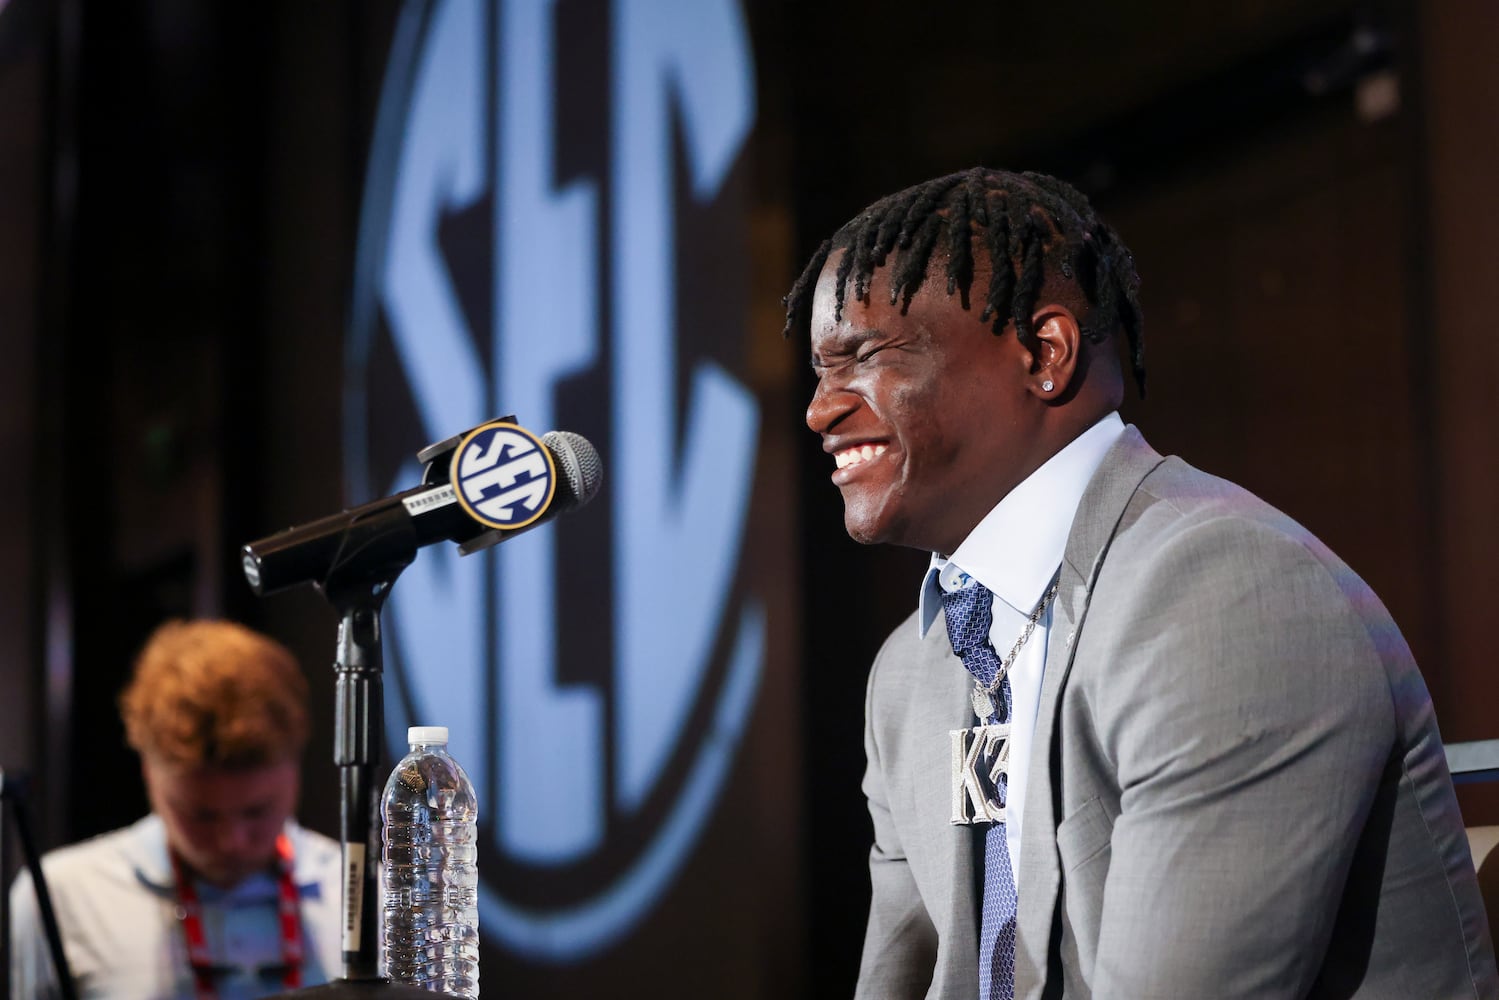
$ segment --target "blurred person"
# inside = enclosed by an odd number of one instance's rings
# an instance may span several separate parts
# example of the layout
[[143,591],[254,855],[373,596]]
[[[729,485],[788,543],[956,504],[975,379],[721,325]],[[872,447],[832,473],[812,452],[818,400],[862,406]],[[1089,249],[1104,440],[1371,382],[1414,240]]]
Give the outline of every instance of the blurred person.
[[870,911],[856,995],[860,998],[1493,998],[1499,993],[1484,911],[1428,691],[1395,622],[1363,581],[1302,526],[1239,487],[1157,453],[1118,415],[1128,371],[1144,393],[1143,327],[1133,255],[1080,193],[1055,177],[980,168],[928,181],[874,202],[820,247],[786,298],[788,335],[807,336],[817,384],[805,421],[822,439],[855,541],[909,546],[932,554],[913,615],[891,634],[870,669],[865,702],[866,795],[873,828]]
[[[292,818],[299,792],[299,759],[308,737],[307,686],[297,661],[284,646],[235,622],[202,620],[165,622],[148,638],[119,702],[128,744],[138,752],[151,813],[131,826],[50,852],[41,861],[79,996],[131,1000],[258,997],[325,982],[341,971],[341,844],[298,825]],[[29,875],[23,871],[12,888],[13,936],[12,995],[26,999],[58,996],[57,982]]]

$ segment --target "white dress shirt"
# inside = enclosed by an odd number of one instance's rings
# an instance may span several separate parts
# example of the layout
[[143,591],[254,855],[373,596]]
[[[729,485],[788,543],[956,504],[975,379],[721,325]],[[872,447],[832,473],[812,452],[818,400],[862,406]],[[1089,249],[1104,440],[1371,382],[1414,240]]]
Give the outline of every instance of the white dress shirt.
[[[1085,489],[1106,454],[1125,429],[1119,414],[1111,412],[1056,454],[1004,497],[948,557],[934,552],[921,588],[918,625],[923,638],[942,609],[941,591],[961,589],[971,576],[995,595],[990,638],[1001,660],[1008,654],[1059,570],[1070,528]],[[1045,665],[1045,654],[1052,609],[1048,608],[1010,669],[1011,705],[1010,761],[1006,804],[1006,839],[1013,872],[1017,874],[1031,746]]]

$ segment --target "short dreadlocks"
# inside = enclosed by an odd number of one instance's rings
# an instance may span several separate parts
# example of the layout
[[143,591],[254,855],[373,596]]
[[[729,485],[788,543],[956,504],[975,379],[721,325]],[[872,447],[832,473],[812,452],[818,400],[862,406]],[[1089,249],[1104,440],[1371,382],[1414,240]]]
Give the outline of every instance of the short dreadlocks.
[[1091,343],[1102,343],[1118,328],[1126,334],[1136,384],[1144,395],[1143,327],[1138,298],[1139,280],[1131,253],[1111,226],[1099,219],[1085,196],[1064,181],[1038,172],[1019,173],[978,167],[918,184],[877,201],[848,222],[818,248],[783,301],[786,308],[786,337],[804,323],[822,267],[835,250],[845,250],[836,272],[835,315],[841,316],[851,280],[854,298],[868,303],[872,274],[898,248],[890,281],[892,305],[899,299],[903,313],[926,279],[932,255],[941,240],[945,251],[947,294],[958,293],[966,310],[974,272],[974,240],[981,239],[993,268],[979,321],[992,321],[995,335],[1013,321],[1019,340],[1033,351],[1039,348],[1030,319],[1047,273],[1074,280],[1090,307],[1080,323]]

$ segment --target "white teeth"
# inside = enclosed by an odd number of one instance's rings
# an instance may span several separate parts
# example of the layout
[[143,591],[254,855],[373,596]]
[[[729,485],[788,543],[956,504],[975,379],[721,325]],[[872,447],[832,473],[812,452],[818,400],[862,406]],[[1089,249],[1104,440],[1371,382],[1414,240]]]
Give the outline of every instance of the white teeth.
[[884,454],[887,450],[887,446],[883,444],[853,447],[835,454],[835,461],[837,468],[842,469],[856,465]]

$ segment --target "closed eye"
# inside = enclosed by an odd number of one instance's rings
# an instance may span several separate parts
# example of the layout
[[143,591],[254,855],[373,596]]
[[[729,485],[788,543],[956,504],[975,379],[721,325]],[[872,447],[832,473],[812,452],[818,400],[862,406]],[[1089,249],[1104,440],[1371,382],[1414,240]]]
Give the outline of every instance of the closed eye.
[[820,376],[826,371],[845,367],[853,363],[862,363],[868,361],[881,351],[892,345],[882,331],[871,329],[833,340],[820,346],[810,360],[812,370]]

